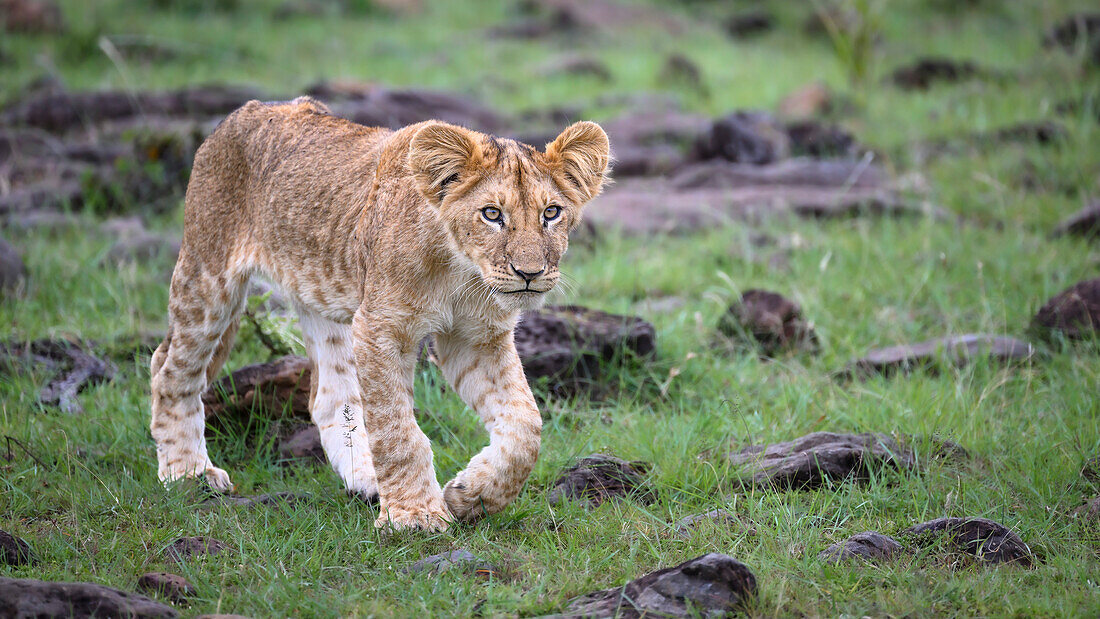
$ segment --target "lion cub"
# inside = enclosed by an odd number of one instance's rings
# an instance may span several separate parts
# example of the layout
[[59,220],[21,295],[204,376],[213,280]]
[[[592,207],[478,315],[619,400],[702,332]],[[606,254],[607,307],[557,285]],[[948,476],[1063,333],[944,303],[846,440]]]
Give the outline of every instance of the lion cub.
[[[583,121],[570,126],[543,151],[433,120],[394,131],[362,126],[334,116],[322,103],[303,97],[288,103],[249,102],[222,122],[197,152],[186,198],[183,243],[170,288],[168,335],[153,354],[151,365],[152,434],[156,442],[160,477],[163,482],[202,475],[215,489],[231,489],[229,474],[213,465],[207,453],[201,395],[229,355],[250,277],[258,273],[280,284],[294,299],[311,365],[310,409],[329,461],[351,492],[380,499],[378,526],[443,530],[452,521],[500,511],[516,497],[537,459],[542,422],[512,340],[519,311],[538,307],[559,280],[558,264],[586,203],[601,192],[609,168],[609,140],[599,125]],[[431,447],[413,415],[413,378],[420,340],[433,334],[437,363],[453,388],[482,418],[491,440],[442,490],[434,473]]]

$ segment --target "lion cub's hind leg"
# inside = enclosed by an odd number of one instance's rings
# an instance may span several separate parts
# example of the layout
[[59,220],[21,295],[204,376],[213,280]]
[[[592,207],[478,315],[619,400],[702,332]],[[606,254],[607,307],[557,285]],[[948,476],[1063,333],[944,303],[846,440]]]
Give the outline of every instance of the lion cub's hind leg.
[[174,271],[169,300],[169,334],[154,353],[151,362],[151,387],[152,405],[151,432],[157,448],[159,478],[165,482],[191,477],[203,477],[217,490],[229,490],[233,486],[227,472],[213,465],[208,455],[205,437],[205,418],[201,395],[229,353],[245,300],[244,289],[247,277],[207,271],[189,257],[185,248]]
[[307,308],[299,307],[299,320],[312,368],[310,408],[312,419],[319,429],[323,448],[331,465],[344,482],[347,490],[366,500],[377,499],[378,489],[367,433],[364,426],[362,401],[354,356],[351,326],[325,319]]

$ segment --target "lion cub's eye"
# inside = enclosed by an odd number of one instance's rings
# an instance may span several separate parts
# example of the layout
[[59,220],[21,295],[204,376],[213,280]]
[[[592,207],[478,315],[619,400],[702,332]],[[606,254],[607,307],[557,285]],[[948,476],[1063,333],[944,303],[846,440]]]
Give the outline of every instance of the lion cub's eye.
[[502,211],[498,208],[489,206],[482,209],[481,212],[484,218],[488,221],[495,223],[502,223]]
[[556,205],[552,205],[545,208],[543,213],[545,221],[551,221],[556,219],[560,216],[562,209]]

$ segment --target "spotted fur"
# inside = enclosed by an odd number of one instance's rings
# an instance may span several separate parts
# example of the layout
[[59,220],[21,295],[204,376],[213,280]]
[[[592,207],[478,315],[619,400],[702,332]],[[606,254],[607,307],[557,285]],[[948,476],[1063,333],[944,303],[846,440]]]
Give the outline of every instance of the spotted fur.
[[[325,105],[306,97],[287,103],[250,102],[229,116],[198,149],[187,193],[182,247],[170,288],[168,335],[154,353],[151,365],[152,429],[162,481],[201,476],[219,490],[232,488],[229,475],[210,461],[204,436],[203,390],[220,369],[230,351],[251,276],[262,275],[282,286],[295,300],[312,369],[310,409],[328,459],[351,492],[380,498],[379,526],[441,530],[455,519],[469,520],[503,509],[520,491],[539,453],[541,419],[514,348],[513,331],[519,311],[537,307],[561,277],[557,267],[584,207],[606,183],[610,147],[604,131],[590,121],[571,125],[543,151],[432,120],[395,131],[364,127],[331,115]],[[432,335],[443,376],[483,420],[491,441],[442,489],[435,476],[430,445],[413,415],[413,374],[420,341]]]

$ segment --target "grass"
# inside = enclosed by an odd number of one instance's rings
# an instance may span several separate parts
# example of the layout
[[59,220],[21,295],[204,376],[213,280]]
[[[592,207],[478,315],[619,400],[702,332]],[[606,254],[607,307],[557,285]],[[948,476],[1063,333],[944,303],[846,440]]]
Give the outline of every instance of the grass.
[[[68,37],[11,35],[1,43],[11,61],[0,76],[0,97],[15,97],[33,77],[53,72],[73,88],[162,88],[207,81],[246,82],[288,95],[321,78],[347,78],[460,90],[512,113],[569,103],[602,120],[620,108],[615,96],[651,92],[678,98],[689,109],[715,114],[739,107],[772,108],[784,94],[818,79],[860,103],[837,118],[900,174],[918,175],[934,202],[962,216],[964,223],[916,219],[782,220],[659,239],[608,238],[570,252],[565,269],[579,285],[568,301],[633,314],[652,296],[681,296],[681,308],[644,314],[657,327],[659,351],[655,361],[610,372],[622,394],[608,402],[552,402],[544,407],[544,452],[527,488],[513,506],[475,526],[455,526],[448,534],[379,537],[372,527],[376,509],[345,497],[334,474],[324,468],[280,463],[269,437],[277,419],[256,418],[245,428],[211,430],[211,454],[245,493],[293,490],[313,497],[293,507],[204,509],[197,489],[160,487],[148,429],[146,360],[120,361],[119,377],[80,396],[87,414],[75,419],[39,408],[34,397],[46,375],[0,375],[0,432],[30,447],[41,463],[18,451],[0,462],[0,527],[28,540],[41,557],[37,567],[0,568],[2,576],[92,581],[132,590],[141,573],[163,570],[182,572],[200,591],[185,613],[231,612],[254,616],[509,616],[554,613],[570,598],[715,550],[749,564],[761,585],[751,615],[1095,616],[1100,609],[1097,531],[1068,513],[1097,491],[1078,475],[1084,458],[1100,453],[1100,356],[1095,343],[1049,349],[1044,362],[1010,369],[987,365],[856,383],[835,382],[830,373],[870,347],[969,331],[1024,336],[1029,318],[1047,298],[1098,270],[1100,249],[1079,240],[1047,238],[1053,224],[1100,193],[1098,127],[1090,118],[1100,78],[1081,69],[1078,59],[1040,48],[1041,27],[1089,2],[980,2],[971,10],[934,9],[916,0],[890,2],[871,85],[855,98],[827,40],[803,37],[799,26],[813,6],[774,2],[780,26],[757,40],[733,42],[709,25],[680,37],[650,30],[610,33],[566,44],[494,40],[483,33],[516,11],[505,2],[434,3],[413,18],[372,12],[271,21],[272,1],[233,10],[151,10],[123,0],[87,3],[63,2],[73,32]],[[169,262],[161,260],[120,269],[100,265],[110,240],[85,232],[96,224],[91,214],[72,228],[13,237],[32,273],[25,298],[0,302],[0,340],[72,335],[100,341],[164,328]],[[912,473],[882,472],[866,485],[842,484],[812,492],[743,491],[720,455],[734,445],[790,439],[815,430],[870,431],[951,438],[971,452],[965,461],[934,461]],[[986,567],[932,552],[881,566],[831,567],[815,559],[826,545],[868,528],[889,534],[937,516],[985,516],[1013,527],[1041,559],[1036,568]],[[753,286],[777,290],[799,301],[822,339],[822,354],[767,361],[714,348],[714,325],[730,300]],[[652,463],[657,504],[611,503],[594,510],[548,505],[545,495],[563,465],[597,450]],[[474,415],[428,369],[418,375],[416,395],[423,428],[433,441],[440,480],[449,479],[486,441]],[[971,59],[1012,74],[1012,78],[903,93],[881,82],[885,71],[927,53]],[[1071,134],[1063,144],[960,148],[922,160],[913,145],[1030,120],[1062,121]],[[459,573],[408,575],[400,569],[424,555],[461,547],[507,567],[501,579],[486,581]],[[170,60],[116,66],[98,49],[98,38],[137,34],[179,50]],[[699,63],[711,97],[662,90],[656,79],[665,55],[675,50]],[[564,76],[534,77],[555,56],[576,51],[600,58],[615,75],[610,84]],[[230,543],[232,551],[179,568],[164,559],[163,549],[180,535],[208,535]],[[734,510],[747,526],[716,529],[683,541],[671,532],[676,519],[720,506]],[[677,10],[706,21],[753,4],[692,2]],[[761,231],[792,245],[785,269],[766,266],[774,249],[749,243]],[[239,343],[228,367],[264,360],[265,352],[253,338]],[[179,212],[153,218],[156,228],[179,230]],[[1093,101],[1069,115],[1055,112],[1060,101]]]

